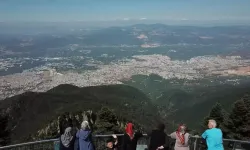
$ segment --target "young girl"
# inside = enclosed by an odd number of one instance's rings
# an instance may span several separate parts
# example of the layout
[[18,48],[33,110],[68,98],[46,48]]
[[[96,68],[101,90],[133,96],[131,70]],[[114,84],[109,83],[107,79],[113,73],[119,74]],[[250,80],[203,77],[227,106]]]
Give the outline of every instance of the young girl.
[[109,150],[118,150],[118,139],[116,135],[112,135],[112,138],[108,139],[107,142],[106,148],[107,147],[106,149]]

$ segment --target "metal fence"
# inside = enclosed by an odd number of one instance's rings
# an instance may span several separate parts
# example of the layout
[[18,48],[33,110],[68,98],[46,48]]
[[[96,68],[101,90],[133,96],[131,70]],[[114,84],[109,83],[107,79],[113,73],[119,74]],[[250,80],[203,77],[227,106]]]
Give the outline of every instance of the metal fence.
[[[59,143],[58,139],[52,139],[48,140],[45,140],[32,142],[24,143],[13,145],[2,147],[0,147],[0,150],[49,150],[59,150]],[[250,141],[242,141],[238,140],[224,139],[224,142],[223,142],[225,150],[250,150]],[[110,135],[97,135],[93,137],[94,143],[96,147],[96,150],[101,150],[105,149],[106,145],[106,140],[112,136]],[[206,150],[206,146],[202,142],[201,138],[197,137],[191,137],[190,142],[190,150]],[[148,136],[144,135],[138,142],[137,150],[145,150],[149,142]],[[170,140],[170,149],[173,150],[174,148],[174,140]],[[117,134],[119,143],[121,143],[123,137],[122,135],[118,135]]]

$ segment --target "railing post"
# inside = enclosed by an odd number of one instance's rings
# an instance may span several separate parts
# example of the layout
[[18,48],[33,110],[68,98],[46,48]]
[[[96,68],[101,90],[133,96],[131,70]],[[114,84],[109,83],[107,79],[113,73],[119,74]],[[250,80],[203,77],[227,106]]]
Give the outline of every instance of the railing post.
[[195,138],[194,145],[194,150],[196,150],[197,142],[197,138]]
[[236,146],[236,142],[234,142],[233,146],[233,150],[235,150]]

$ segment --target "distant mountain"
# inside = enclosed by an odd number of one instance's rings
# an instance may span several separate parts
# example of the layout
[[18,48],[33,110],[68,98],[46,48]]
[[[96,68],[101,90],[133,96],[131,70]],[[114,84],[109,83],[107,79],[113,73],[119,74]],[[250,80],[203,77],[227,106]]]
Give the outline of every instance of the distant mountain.
[[0,109],[4,112],[6,112],[9,117],[8,128],[11,129],[11,139],[12,143],[15,143],[30,135],[35,133],[46,125],[52,120],[57,119],[58,115],[60,115],[66,112],[72,112],[90,110],[96,111],[100,110],[104,106],[106,106],[113,110],[116,115],[138,123],[147,128],[152,127],[156,122],[160,120],[160,117],[157,112],[157,108],[153,106],[150,99],[144,94],[140,91],[130,86],[122,85],[116,85],[102,86],[78,88],[78,87],[70,85],[60,85],[46,92],[42,93],[29,92],[19,95],[0,101]]

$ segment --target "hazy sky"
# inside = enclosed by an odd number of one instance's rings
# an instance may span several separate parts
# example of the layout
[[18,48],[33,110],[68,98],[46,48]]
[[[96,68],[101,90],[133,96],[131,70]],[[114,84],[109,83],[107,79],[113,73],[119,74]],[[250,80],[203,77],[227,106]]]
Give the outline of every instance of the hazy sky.
[[193,20],[200,21],[212,21],[216,20],[225,21],[250,21],[250,0],[0,0],[0,22],[13,21],[98,21],[121,20],[127,21],[136,20],[161,20],[176,21],[180,20],[185,21],[189,21]]

